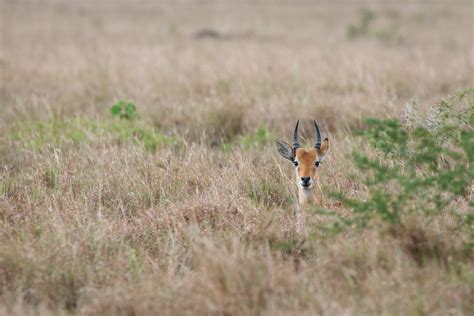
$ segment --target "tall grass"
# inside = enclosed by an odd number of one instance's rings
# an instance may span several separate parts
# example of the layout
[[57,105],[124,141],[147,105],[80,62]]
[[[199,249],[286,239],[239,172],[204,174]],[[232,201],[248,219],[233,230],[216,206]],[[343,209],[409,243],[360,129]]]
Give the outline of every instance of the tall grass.
[[[402,122],[406,104],[419,103],[419,114],[403,124],[419,124],[418,118],[430,117],[430,106],[474,84],[472,76],[471,18],[469,4],[370,5],[368,10],[376,16],[367,30],[394,30],[403,41],[387,41],[365,35],[349,40],[345,31],[361,19],[353,5],[311,4],[286,5],[240,4],[105,3],[49,1],[44,2],[2,1],[1,5],[2,41],[0,45],[1,88],[0,133],[0,314],[122,314],[311,315],[394,314],[423,315],[472,314],[473,252],[465,251],[472,224],[455,231],[456,214],[470,214],[472,186],[455,202],[456,212],[442,212],[436,219],[413,212],[403,215],[403,227],[387,228],[382,218],[373,218],[367,228],[346,229],[336,235],[329,229],[334,219],[309,209],[296,210],[296,187],[291,166],[280,159],[273,144],[276,137],[289,139],[295,119],[302,118],[301,137],[311,145],[314,135],[309,119],[317,119],[324,135],[331,138],[332,148],[319,172],[321,208],[345,220],[354,215],[353,209],[328,193],[339,190],[345,197],[364,202],[374,198],[365,180],[369,173],[353,162],[352,153],[366,148],[369,158],[378,153],[355,135],[357,130],[369,129],[365,117]],[[194,35],[206,28],[227,36],[199,37]],[[396,196],[395,187],[387,186],[386,191]]]

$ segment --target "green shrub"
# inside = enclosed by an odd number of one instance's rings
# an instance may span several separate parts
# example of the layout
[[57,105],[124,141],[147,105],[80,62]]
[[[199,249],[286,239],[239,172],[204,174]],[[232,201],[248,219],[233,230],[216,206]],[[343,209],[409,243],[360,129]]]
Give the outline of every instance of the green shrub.
[[122,119],[131,120],[135,119],[139,117],[135,104],[132,102],[128,102],[121,100],[111,106],[110,111],[112,115],[112,116],[121,118]]
[[349,25],[346,32],[348,39],[365,38],[372,38],[386,42],[391,41],[399,42],[404,41],[402,37],[396,34],[397,25],[393,25],[389,27],[385,27],[384,29],[374,29],[373,24],[377,17],[376,13],[369,9],[360,9],[359,19],[358,23]]
[[349,39],[351,39],[363,36],[367,36],[369,33],[369,27],[371,23],[376,17],[375,13],[372,11],[368,9],[364,9],[360,11],[360,15],[358,23],[354,25],[349,25],[347,29],[347,35]]
[[[433,106],[426,117],[420,118],[410,105],[407,109],[407,117],[404,123],[394,119],[367,119],[367,128],[361,135],[365,142],[365,148],[353,152],[353,160],[361,175],[361,179],[367,190],[368,195],[367,199],[351,198],[340,192],[332,194],[352,211],[350,216],[342,218],[332,224],[336,227],[347,226],[365,227],[375,218],[395,228],[401,226],[405,215],[416,213],[428,216],[450,213],[458,221],[452,226],[457,229],[465,229],[473,238],[474,215],[466,209],[474,207],[470,198],[474,175],[473,161],[474,155],[474,104],[472,98],[474,89],[470,89]],[[320,211],[325,214],[331,214],[331,212]],[[467,206],[459,208],[459,204]]]

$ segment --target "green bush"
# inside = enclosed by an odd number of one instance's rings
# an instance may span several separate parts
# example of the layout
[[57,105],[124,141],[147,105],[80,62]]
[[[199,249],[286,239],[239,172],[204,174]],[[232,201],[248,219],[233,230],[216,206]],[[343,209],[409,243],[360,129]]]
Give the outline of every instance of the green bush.
[[369,33],[369,27],[371,23],[376,17],[375,13],[372,11],[368,9],[364,9],[360,11],[360,15],[358,23],[354,25],[349,25],[347,29],[347,35],[349,39],[357,38],[358,37],[367,36]]
[[128,102],[121,100],[116,103],[112,105],[110,109],[112,116],[116,117],[120,117],[122,119],[131,120],[135,119],[139,117],[135,104],[132,102]]
[[356,24],[352,24],[348,26],[346,30],[347,38],[351,40],[359,38],[371,38],[387,42],[399,42],[404,41],[402,37],[396,34],[396,30],[397,28],[396,24],[389,27],[385,27],[384,29],[374,29],[373,22],[378,18],[375,12],[369,9],[362,9],[359,13],[359,20]]
[[[368,194],[366,199],[350,198],[340,192],[332,194],[352,211],[350,216],[341,218],[334,223],[335,227],[351,226],[366,227],[373,219],[378,219],[392,227],[403,225],[403,219],[405,215],[416,213],[426,216],[449,213],[458,221],[452,226],[458,229],[466,229],[473,238],[474,216],[471,210],[474,204],[470,199],[474,175],[473,161],[474,155],[474,104],[472,99],[474,89],[470,89],[433,106],[426,117],[419,117],[412,106],[408,106],[406,118],[403,123],[394,119],[367,119],[367,129],[360,134],[364,141],[364,149],[353,152],[353,160],[361,175],[361,181],[365,186]],[[458,205],[467,205],[459,209]],[[328,215],[332,212],[322,212]]]

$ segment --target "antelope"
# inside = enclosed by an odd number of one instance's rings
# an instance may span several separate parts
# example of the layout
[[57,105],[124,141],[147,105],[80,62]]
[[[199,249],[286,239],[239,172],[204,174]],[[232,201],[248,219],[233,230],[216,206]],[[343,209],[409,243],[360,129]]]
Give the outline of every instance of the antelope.
[[313,120],[316,131],[316,142],[313,148],[306,149],[302,148],[298,141],[298,132],[299,120],[298,120],[295,127],[293,135],[293,146],[279,139],[276,140],[277,149],[280,155],[286,159],[290,160],[293,164],[295,168],[297,186],[298,186],[299,205],[302,206],[308,203],[316,201],[313,190],[317,175],[317,170],[321,165],[330,147],[329,139],[326,137],[321,145],[321,134],[317,123]]

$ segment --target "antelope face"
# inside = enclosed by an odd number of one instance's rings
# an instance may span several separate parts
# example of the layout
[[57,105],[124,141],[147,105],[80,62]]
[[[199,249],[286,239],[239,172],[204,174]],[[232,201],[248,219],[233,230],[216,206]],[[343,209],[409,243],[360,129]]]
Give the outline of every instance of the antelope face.
[[318,154],[316,149],[314,148],[307,150],[298,147],[295,151],[295,157],[293,163],[295,167],[297,182],[302,189],[308,190],[312,189],[315,177],[316,177],[316,164],[318,164]]
[[321,144],[321,137],[318,125],[314,120],[314,124],[316,131],[316,144],[311,148],[307,149],[301,148],[301,147],[298,141],[298,129],[299,121],[298,121],[295,128],[293,136],[293,146],[283,141],[279,140],[276,141],[277,149],[281,156],[291,161],[294,165],[299,189],[305,191],[309,191],[312,189],[317,176],[317,171],[329,149],[329,139],[326,137]]

